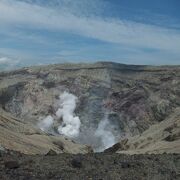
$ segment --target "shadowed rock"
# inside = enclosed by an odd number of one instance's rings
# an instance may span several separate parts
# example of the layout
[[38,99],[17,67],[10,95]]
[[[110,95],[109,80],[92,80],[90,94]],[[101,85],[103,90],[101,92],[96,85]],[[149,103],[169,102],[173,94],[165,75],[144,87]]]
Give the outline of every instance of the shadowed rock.
[[11,160],[13,161],[7,161],[4,163],[6,168],[10,169],[14,169],[19,168],[20,165],[19,165],[18,161]]
[[72,166],[75,168],[81,168],[82,166],[82,160],[79,156],[74,158],[73,158],[71,162]]

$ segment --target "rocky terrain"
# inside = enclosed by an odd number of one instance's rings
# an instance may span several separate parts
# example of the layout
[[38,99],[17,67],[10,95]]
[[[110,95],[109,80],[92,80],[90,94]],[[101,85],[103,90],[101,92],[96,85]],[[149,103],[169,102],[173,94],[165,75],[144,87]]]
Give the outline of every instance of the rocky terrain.
[[20,154],[15,152],[9,152],[5,154],[1,154],[0,159],[0,175],[1,179],[10,180],[12,179],[17,180],[59,180],[101,180],[136,180],[134,179],[143,180],[178,180],[180,177],[180,155],[178,154],[147,155],[125,155],[117,154],[93,153],[84,155],[80,154],[79,155],[65,154],[53,155],[53,154],[44,156],[36,155],[33,156]]
[[[81,121],[81,125],[79,137],[73,140],[82,144],[87,144],[92,146],[96,151],[100,145],[102,150],[105,149],[101,141],[101,137],[95,137],[95,133],[101,120],[106,117],[108,123],[105,130],[111,132],[115,139],[115,143],[125,139],[129,140],[124,150],[133,150],[137,149],[143,152],[179,152],[179,124],[180,90],[180,66],[161,66],[163,67],[125,65],[113,63],[97,63],[95,64],[67,64],[43,66],[26,68],[14,71],[0,73],[0,102],[1,112],[6,112],[12,116],[13,120],[10,118],[3,117],[5,113],[1,113],[1,128],[4,128],[4,131],[9,130],[13,132],[24,134],[29,138],[33,138],[32,143],[40,137],[43,132],[39,132],[37,125],[38,121],[48,115],[54,115],[57,108],[56,102],[60,93],[67,91],[72,93],[78,97],[77,107],[75,112],[79,117]],[[22,148],[16,148],[16,145],[8,144],[7,141],[3,141],[2,145],[13,150],[20,150],[24,152]],[[2,118],[8,119],[11,122],[7,123]],[[54,130],[56,133],[56,124],[54,124]],[[152,147],[155,143],[159,146]],[[7,124],[8,127],[4,126],[3,123]],[[160,132],[158,127],[162,127]],[[170,136],[174,137],[168,140]]]
[[[179,179],[179,173],[180,133],[180,66],[146,66],[126,65],[115,63],[103,62],[92,64],[64,64],[44,66],[30,67],[12,71],[0,72],[0,144],[3,154],[0,160],[1,172],[2,177],[11,179],[15,173],[21,180],[28,176],[35,179],[42,179],[46,176],[49,179],[72,179],[75,174],[80,179]],[[63,92],[67,92],[72,94],[77,98],[75,111],[73,112],[80,120],[81,124],[78,136],[74,137],[67,137],[62,134],[59,134],[58,127],[63,126],[63,120],[57,117],[59,99]],[[54,120],[51,129],[41,131],[39,124],[45,118],[51,116]],[[7,158],[13,161],[14,158],[20,165],[16,168],[8,169],[6,165]],[[76,165],[82,167],[74,168],[72,164],[72,159],[80,157],[80,165]],[[93,151],[100,152],[105,151],[105,153],[92,153]]]

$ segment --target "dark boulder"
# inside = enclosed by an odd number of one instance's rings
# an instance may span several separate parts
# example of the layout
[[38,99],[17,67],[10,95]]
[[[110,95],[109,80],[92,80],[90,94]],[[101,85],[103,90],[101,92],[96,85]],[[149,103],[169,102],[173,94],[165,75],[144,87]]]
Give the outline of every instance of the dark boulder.
[[72,159],[71,163],[74,168],[81,168],[82,166],[82,159],[80,157],[76,157]]
[[124,168],[130,168],[131,167],[130,163],[126,162],[121,162],[121,167]]
[[53,156],[57,155],[57,152],[51,149],[47,152],[46,156]]
[[5,167],[9,169],[14,169],[19,168],[19,164],[18,161],[13,160],[11,161],[6,161],[5,163]]

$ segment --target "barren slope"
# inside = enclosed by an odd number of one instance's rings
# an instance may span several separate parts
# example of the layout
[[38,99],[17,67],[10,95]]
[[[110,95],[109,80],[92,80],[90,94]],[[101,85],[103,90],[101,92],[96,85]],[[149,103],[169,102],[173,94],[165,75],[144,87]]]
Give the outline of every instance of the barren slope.
[[91,149],[87,146],[78,144],[62,136],[55,137],[47,134],[34,127],[30,124],[26,122],[22,122],[18,119],[11,116],[2,110],[0,110],[0,144],[3,148],[11,150],[18,151],[25,154],[47,154],[50,150],[56,152],[57,154],[60,153],[69,153],[73,154],[82,153],[82,154],[86,153],[91,152]]

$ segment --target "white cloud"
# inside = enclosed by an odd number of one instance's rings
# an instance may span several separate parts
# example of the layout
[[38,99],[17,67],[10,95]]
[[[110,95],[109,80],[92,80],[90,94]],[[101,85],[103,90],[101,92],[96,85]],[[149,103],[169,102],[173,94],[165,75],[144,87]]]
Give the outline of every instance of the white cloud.
[[[91,38],[115,44],[120,47],[128,47],[132,49],[145,48],[149,48],[156,49],[161,51],[161,57],[167,53],[170,54],[175,57],[180,57],[180,31],[173,29],[152,25],[149,25],[141,23],[119,19],[108,18],[104,18],[100,14],[106,8],[102,0],[91,0],[93,1],[83,0],[76,1],[72,0],[55,0],[49,1],[45,4],[43,0],[28,0],[24,1],[10,0],[0,0],[0,24],[1,30],[9,28],[9,32],[4,32],[12,36],[16,36],[21,37],[23,33],[14,33],[13,28],[16,27],[24,27],[36,30],[39,29],[58,32],[67,32],[82,36]],[[37,40],[43,44],[47,41],[36,36],[32,35],[28,37],[27,36],[27,40]],[[148,56],[154,58],[149,51]],[[146,53],[142,55],[146,57]],[[67,50],[65,48],[66,54]]]
[[4,56],[0,56],[0,70],[8,70],[16,68],[20,65],[20,60],[11,58],[9,57]]
[[[31,28],[36,29],[40,28],[41,29],[60,31],[65,31],[84,36],[112,43],[116,43],[120,45],[128,45],[138,47],[149,48],[153,48],[163,50],[167,50],[173,52],[180,52],[180,32],[176,30],[163,28],[156,26],[143,24],[130,21],[125,21],[118,19],[106,19],[99,16],[87,16],[82,13],[77,14],[73,13],[77,8],[77,6],[70,6],[71,10],[67,7],[68,2],[73,2],[72,0],[68,0],[66,4],[61,2],[62,7],[60,8],[56,8],[53,6],[41,6],[34,3],[30,3],[22,2],[14,0],[1,0],[0,5],[0,26],[12,25],[13,26],[20,26],[22,25]],[[87,3],[83,3],[83,7],[88,9]]]
[[0,64],[7,64],[9,61],[10,60],[6,57],[0,57]]
[[13,65],[19,63],[19,61],[17,60],[12,60],[11,58],[7,57],[0,57],[0,64],[3,65]]

